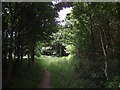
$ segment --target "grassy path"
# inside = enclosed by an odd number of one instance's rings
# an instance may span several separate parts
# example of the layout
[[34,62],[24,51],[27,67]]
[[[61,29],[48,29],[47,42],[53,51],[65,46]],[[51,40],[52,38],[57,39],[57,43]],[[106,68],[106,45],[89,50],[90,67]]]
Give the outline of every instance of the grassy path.
[[43,56],[40,57],[41,63],[44,68],[51,72],[51,83],[54,87],[55,88],[85,88],[94,87],[94,84],[89,80],[79,76],[79,74],[77,74],[75,70],[75,66],[73,65],[77,65],[76,61],[77,59],[75,58],[71,55],[70,55],[66,57],[62,57],[48,56],[43,55]]
[[82,79],[76,72],[75,74],[75,69],[74,65],[77,64],[74,62],[76,59],[69,55],[68,57],[60,57],[48,56],[42,55],[40,58],[36,59],[35,63],[34,63],[33,67],[28,67],[27,62],[27,61],[22,64],[24,64],[21,70],[21,67],[20,69],[16,76],[18,76],[11,81],[11,83],[10,87],[13,88],[85,88],[91,86],[91,82],[87,80]]
[[83,87],[83,86],[80,81],[81,81],[81,79],[77,77],[76,73],[74,72],[74,68],[71,64],[71,60],[72,60],[71,56],[66,57],[62,57],[46,56],[41,56],[41,63],[45,69],[49,70],[51,73],[51,82],[55,89],[56,88],[79,88]]

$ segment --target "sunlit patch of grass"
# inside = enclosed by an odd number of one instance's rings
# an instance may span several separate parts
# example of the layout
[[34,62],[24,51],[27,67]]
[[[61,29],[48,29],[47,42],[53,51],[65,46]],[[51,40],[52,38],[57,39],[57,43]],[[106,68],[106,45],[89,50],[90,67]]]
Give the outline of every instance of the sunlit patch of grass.
[[44,67],[45,66],[50,72],[51,70],[52,78],[52,83],[55,88],[82,88],[83,86],[83,85],[80,81],[80,80],[77,76],[74,71],[74,69],[71,62],[73,60],[73,56],[71,55],[70,55],[66,57],[61,57],[45,56],[41,56],[42,61],[41,59],[41,61]]

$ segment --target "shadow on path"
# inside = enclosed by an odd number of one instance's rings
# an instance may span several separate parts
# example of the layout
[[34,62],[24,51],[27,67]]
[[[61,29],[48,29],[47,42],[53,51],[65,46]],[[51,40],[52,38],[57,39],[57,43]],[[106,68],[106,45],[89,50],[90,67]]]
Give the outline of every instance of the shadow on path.
[[53,86],[51,84],[51,72],[47,70],[45,70],[42,82],[40,83],[39,88],[53,88]]

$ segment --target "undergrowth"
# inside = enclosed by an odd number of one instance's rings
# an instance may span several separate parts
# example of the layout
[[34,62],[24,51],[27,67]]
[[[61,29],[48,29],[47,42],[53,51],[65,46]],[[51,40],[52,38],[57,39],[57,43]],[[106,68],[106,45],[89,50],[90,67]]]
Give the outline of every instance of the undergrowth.
[[28,66],[27,63],[28,65],[28,61],[24,61],[22,67],[23,68],[20,68],[18,73],[17,73],[15,78],[12,80],[11,81],[10,88],[38,88],[38,86],[40,83],[42,79],[44,70],[43,69],[43,68],[40,64],[40,60],[36,60],[33,66]]

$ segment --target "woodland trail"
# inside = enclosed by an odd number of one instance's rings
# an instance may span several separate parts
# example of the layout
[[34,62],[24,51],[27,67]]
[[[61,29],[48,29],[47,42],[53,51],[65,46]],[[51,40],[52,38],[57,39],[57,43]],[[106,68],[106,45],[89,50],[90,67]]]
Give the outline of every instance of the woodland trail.
[[40,83],[39,88],[53,88],[53,86],[51,84],[51,72],[47,70],[45,70],[42,82]]

